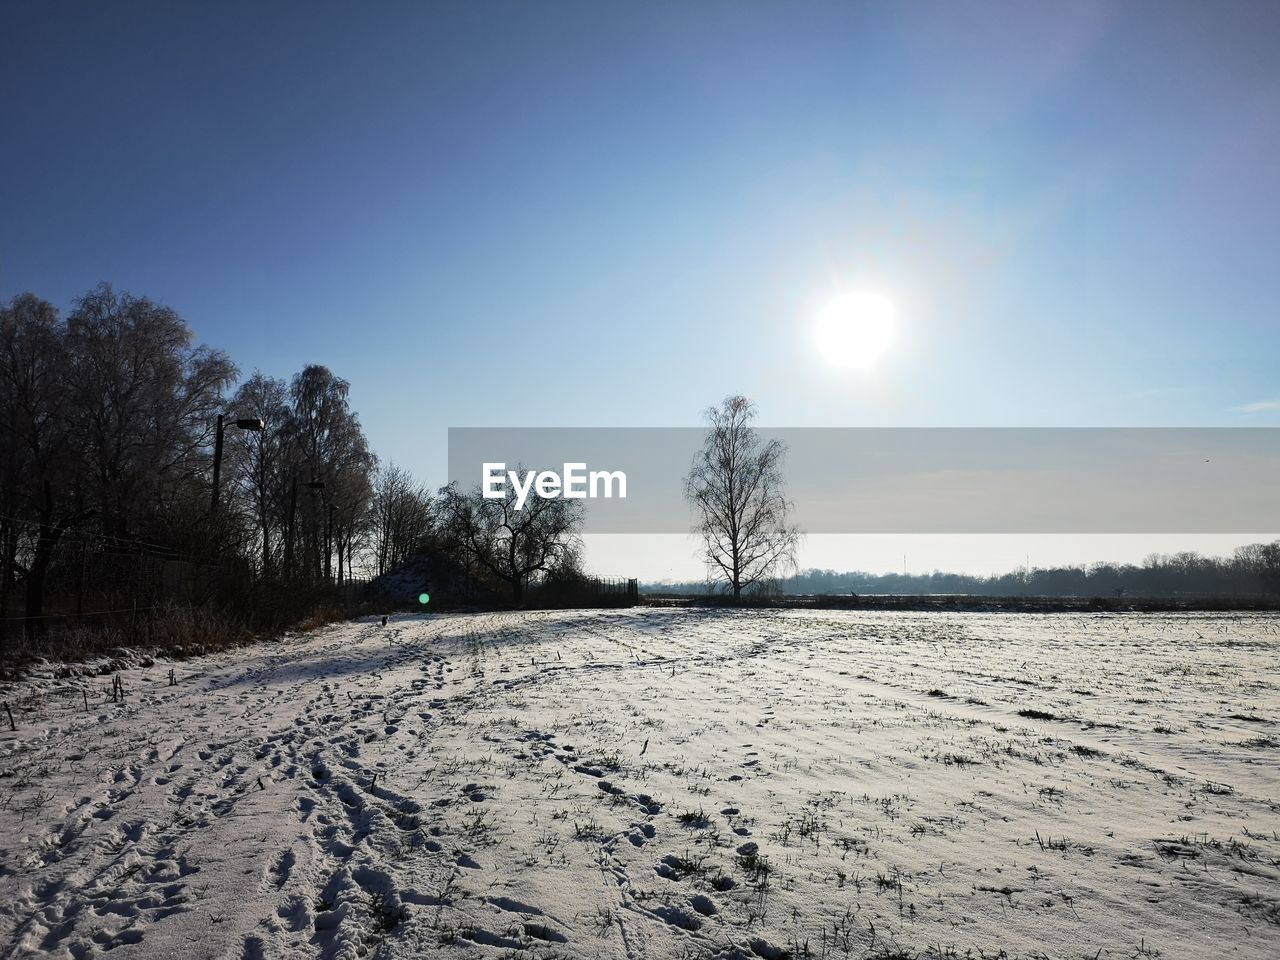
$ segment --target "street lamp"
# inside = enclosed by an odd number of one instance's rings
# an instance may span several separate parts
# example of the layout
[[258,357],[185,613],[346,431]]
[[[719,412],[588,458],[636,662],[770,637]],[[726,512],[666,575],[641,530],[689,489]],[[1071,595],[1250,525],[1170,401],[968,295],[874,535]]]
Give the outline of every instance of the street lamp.
[[[224,414],[218,414],[217,420],[213,469],[213,485],[210,515],[211,519],[216,515],[219,503],[220,472],[223,446],[224,422]],[[265,430],[265,421],[259,418],[243,418],[232,421],[233,425],[240,430],[259,432]]]

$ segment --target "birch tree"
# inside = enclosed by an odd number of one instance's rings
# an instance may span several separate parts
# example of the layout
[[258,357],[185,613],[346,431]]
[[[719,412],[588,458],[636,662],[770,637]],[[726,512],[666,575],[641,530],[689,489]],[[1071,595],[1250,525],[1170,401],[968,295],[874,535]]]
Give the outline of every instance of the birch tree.
[[736,601],[745,589],[771,576],[776,570],[795,566],[795,553],[801,533],[787,521],[792,505],[784,495],[783,465],[787,448],[779,439],[763,441],[752,426],[757,414],[754,404],[743,396],[731,396],[705,412],[709,430],[685,480],[685,495],[695,515],[695,531],[703,540],[705,560],[713,577],[727,585]]

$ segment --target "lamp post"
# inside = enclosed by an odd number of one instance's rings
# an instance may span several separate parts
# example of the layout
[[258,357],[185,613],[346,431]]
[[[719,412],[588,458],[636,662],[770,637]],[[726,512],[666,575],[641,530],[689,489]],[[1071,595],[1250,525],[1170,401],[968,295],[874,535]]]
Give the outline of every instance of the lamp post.
[[[223,447],[224,423],[224,415],[220,413],[217,417],[213,469],[212,496],[210,514],[211,519],[216,516],[219,503],[220,472]],[[233,425],[241,430],[252,431],[263,431],[265,427],[265,421],[259,418],[243,418],[232,421]]]

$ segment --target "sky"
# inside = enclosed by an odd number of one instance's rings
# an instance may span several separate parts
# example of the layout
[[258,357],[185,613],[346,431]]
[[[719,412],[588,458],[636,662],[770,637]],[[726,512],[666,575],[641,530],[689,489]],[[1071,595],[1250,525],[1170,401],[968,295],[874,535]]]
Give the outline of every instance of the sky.
[[[730,392],[753,397],[767,426],[1280,426],[1275,254],[1280,248],[1280,57],[1280,6],[1272,2],[874,3],[52,3],[4,5],[0,65],[0,299],[29,289],[63,308],[101,280],[177,308],[203,341],[229,351],[241,368],[287,378],[307,363],[325,363],[346,380],[374,451],[434,486],[444,481],[448,426],[683,426]],[[897,308],[894,344],[873,368],[853,371],[827,363],[816,346],[816,314],[838,292],[874,289]],[[614,542],[602,562],[652,575],[660,561],[633,541]]]

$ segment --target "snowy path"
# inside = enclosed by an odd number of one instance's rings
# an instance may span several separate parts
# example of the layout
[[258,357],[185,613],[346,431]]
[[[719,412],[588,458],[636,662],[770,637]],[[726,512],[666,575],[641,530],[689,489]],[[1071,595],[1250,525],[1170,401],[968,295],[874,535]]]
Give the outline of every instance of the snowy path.
[[109,677],[33,680],[7,690],[20,730],[0,735],[0,956],[227,957],[900,957],[928,956],[1271,957],[1280,954],[1280,638],[1275,618],[1008,616],[641,610],[479,615],[354,623],[222,656],[123,670],[124,703],[106,699]]

